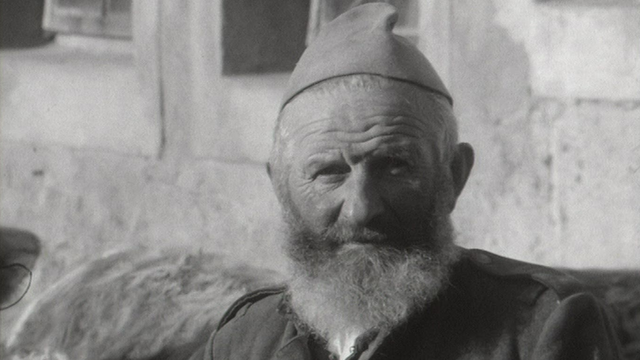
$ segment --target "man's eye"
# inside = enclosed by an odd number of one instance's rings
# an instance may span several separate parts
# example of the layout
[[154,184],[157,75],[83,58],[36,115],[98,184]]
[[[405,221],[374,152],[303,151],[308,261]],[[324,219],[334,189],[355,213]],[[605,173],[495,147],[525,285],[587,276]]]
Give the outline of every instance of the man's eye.
[[403,159],[397,158],[388,158],[383,160],[381,166],[382,170],[386,173],[394,176],[401,175],[407,172],[411,169],[411,164],[407,161]]
[[347,174],[349,171],[350,173],[350,168],[348,165],[344,165],[334,164],[336,165],[332,165],[326,166],[318,170],[314,175],[314,177],[329,176],[335,176]]

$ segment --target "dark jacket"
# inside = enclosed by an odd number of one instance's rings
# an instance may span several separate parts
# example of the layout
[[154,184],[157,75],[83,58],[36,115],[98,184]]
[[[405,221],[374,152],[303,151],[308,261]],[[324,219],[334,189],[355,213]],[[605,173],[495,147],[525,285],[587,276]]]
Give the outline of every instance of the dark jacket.
[[[481,250],[463,250],[463,256],[454,268],[450,284],[435,301],[404,324],[385,336],[379,335],[359,349],[353,359],[606,359],[620,359],[619,347],[606,312],[593,296],[584,292],[573,278],[552,269],[508,259]],[[284,300],[285,287],[258,291],[244,296],[231,307],[221,321],[217,331],[207,345],[204,358],[217,360],[236,359],[327,359],[331,357],[323,347],[321,342],[296,325]]]

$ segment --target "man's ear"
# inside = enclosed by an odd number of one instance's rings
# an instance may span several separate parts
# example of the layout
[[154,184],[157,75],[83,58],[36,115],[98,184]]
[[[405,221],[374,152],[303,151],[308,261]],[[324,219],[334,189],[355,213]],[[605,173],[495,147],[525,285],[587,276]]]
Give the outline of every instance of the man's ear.
[[467,181],[474,163],[474,151],[470,144],[466,143],[458,143],[454,150],[454,155],[450,165],[450,167],[456,200],[461,193]]

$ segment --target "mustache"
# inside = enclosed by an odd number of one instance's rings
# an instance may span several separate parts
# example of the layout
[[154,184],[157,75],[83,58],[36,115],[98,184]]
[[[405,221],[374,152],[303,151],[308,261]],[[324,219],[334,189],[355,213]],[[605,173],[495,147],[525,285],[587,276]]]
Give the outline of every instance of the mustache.
[[442,222],[442,217],[437,215],[432,212],[425,212],[424,220],[418,223],[414,223],[411,229],[392,222],[383,220],[377,221],[375,220],[366,226],[362,227],[355,227],[340,223],[326,229],[322,232],[318,234],[309,232],[303,227],[297,229],[298,235],[302,235],[300,240],[305,241],[311,241],[317,244],[324,244],[328,250],[334,250],[344,245],[353,244],[371,245],[382,247],[407,249],[414,248],[427,249],[431,247],[435,239],[430,239],[435,235],[435,231]]
[[[310,272],[314,272],[332,259],[345,251],[349,252],[349,248],[345,248],[346,245],[371,245],[370,252],[378,255],[387,254],[406,254],[418,251],[433,254],[439,251],[443,241],[435,232],[416,234],[408,239],[405,233],[391,234],[364,227],[352,227],[339,225],[330,228],[319,234],[314,232],[307,227],[301,226],[290,228],[289,240],[285,248],[290,258],[295,262],[306,265]],[[441,221],[440,227],[448,228],[449,221]],[[342,253],[341,259],[345,259]]]
[[342,245],[351,243],[364,244],[383,244],[388,241],[389,235],[387,232],[383,232],[369,228],[362,227],[360,228],[356,228],[345,226],[339,226],[328,229],[322,234],[320,236],[324,241],[338,245]]
[[321,233],[315,233],[304,227],[299,227],[294,231],[296,235],[291,238],[297,248],[301,250],[327,254],[336,252],[345,245],[353,244],[368,245],[373,245],[377,247],[396,247],[400,245],[393,241],[392,234],[373,229],[366,227],[353,227],[341,225],[337,225],[326,229]]

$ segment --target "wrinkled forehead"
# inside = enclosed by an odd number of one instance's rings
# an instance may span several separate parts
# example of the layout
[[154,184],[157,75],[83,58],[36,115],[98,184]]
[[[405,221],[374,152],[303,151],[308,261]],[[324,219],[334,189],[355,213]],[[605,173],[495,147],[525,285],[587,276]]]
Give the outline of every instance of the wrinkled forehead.
[[444,132],[444,125],[440,116],[431,104],[425,102],[425,95],[413,89],[408,85],[404,86],[400,84],[390,83],[389,85],[376,88],[359,88],[337,87],[328,91],[309,91],[301,94],[288,104],[280,118],[280,140],[292,139],[306,136],[310,133],[321,131],[348,131],[353,132],[364,131],[374,126],[382,126],[402,124],[413,127],[417,130],[411,135],[428,139],[438,139],[442,137]]

